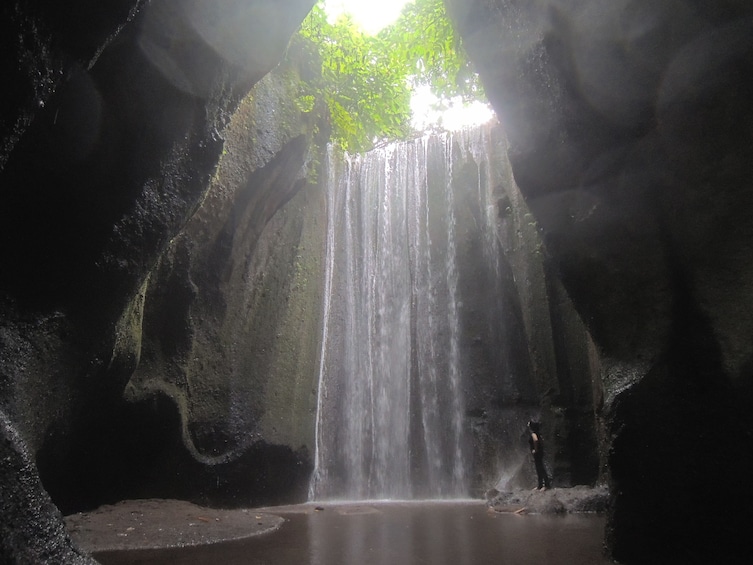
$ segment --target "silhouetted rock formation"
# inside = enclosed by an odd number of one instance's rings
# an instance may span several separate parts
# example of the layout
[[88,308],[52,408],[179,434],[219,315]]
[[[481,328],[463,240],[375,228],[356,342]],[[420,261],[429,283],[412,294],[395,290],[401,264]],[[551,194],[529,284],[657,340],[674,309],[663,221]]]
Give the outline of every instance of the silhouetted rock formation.
[[753,239],[753,7],[739,1],[565,1],[447,0],[447,4],[511,143],[509,152],[515,178],[544,234],[549,270],[560,277],[603,357],[604,410],[609,422],[609,467],[615,500],[610,526],[615,557],[628,563],[735,561],[745,547],[752,513],[753,349],[753,288],[751,284]]
[[[160,257],[204,199],[223,149],[222,133],[240,99],[282,59],[290,37],[313,4],[313,0],[227,0],[209,3],[196,0],[124,0],[110,3],[13,0],[0,7],[0,71],[5,83],[0,111],[0,182],[1,188],[0,225],[0,409],[7,417],[2,426],[2,561],[63,559],[59,517],[35,478],[32,455],[19,467],[13,462],[27,452],[35,455],[44,483],[62,508],[69,510],[127,492],[153,472],[147,461],[132,461],[128,447],[147,440],[138,450],[147,453],[163,450],[167,440],[180,443],[182,414],[171,399],[128,405],[122,402],[123,391],[140,359],[144,288]],[[290,462],[306,463],[289,448],[256,443],[237,457],[247,462],[215,472],[175,446],[174,470],[218,486],[221,476],[257,468],[257,485],[285,482],[285,474],[276,470],[275,458],[292,475],[306,476],[305,465],[290,469]],[[262,200],[268,217],[283,200]],[[13,502],[40,500],[40,505]]]

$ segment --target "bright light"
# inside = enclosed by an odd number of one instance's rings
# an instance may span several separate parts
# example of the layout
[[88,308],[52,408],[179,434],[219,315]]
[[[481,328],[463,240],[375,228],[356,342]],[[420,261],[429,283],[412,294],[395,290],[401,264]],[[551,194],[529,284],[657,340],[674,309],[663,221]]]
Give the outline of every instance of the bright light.
[[381,29],[394,22],[398,17],[403,7],[410,0],[325,0],[325,10],[330,21],[334,21],[341,13],[349,13],[358,24],[362,27],[364,31],[372,35],[378,33]]
[[484,124],[492,120],[496,116],[488,104],[477,101],[465,106],[458,97],[449,101],[443,101],[433,94],[428,86],[421,86],[414,90],[411,100],[412,119],[411,124],[416,131],[424,131],[436,127],[450,131],[456,131],[464,127]]
[[[440,101],[426,86],[414,89],[411,99],[411,108],[413,115],[411,125],[418,131],[424,131],[436,127],[454,132],[466,126],[480,125],[494,119],[495,114],[488,104],[477,102],[465,106],[458,98],[449,101]],[[353,19],[365,32],[373,35],[396,20],[404,6],[412,0],[326,0],[324,5],[329,21],[334,22],[342,13],[349,13]]]

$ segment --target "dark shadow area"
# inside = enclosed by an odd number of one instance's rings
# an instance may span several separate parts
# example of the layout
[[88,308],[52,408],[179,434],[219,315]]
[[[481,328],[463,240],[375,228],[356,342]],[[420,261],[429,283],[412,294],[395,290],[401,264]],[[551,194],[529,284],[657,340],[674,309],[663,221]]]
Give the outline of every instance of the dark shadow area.
[[[241,450],[200,461],[190,454],[181,441],[182,434],[179,416],[172,400],[158,393],[152,400],[133,403],[115,403],[101,413],[91,413],[73,427],[70,438],[62,438],[50,433],[37,455],[37,463],[46,489],[63,514],[91,510],[103,504],[111,504],[120,500],[150,498],[169,498],[185,500],[211,507],[234,508],[256,506],[273,503],[295,502],[305,499],[312,465],[309,455],[305,449],[295,451],[286,446],[278,446],[258,441]],[[223,434],[215,429],[212,438],[218,442]]]

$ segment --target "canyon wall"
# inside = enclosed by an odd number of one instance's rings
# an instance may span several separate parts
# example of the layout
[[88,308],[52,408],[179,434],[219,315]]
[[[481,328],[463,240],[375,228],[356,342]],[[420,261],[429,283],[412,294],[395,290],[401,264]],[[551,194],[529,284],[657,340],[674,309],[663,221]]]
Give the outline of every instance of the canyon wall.
[[[480,495],[484,489],[530,488],[536,483],[527,443],[526,422],[530,419],[541,421],[547,444],[547,464],[555,486],[592,485],[605,479],[601,440],[604,432],[601,418],[602,392],[599,378],[600,362],[587,330],[556,274],[550,270],[540,225],[531,212],[516,183],[508,157],[509,141],[502,125],[490,124],[455,134],[457,146],[452,159],[453,181],[458,198],[458,247],[459,289],[462,295],[463,338],[469,366],[465,367],[468,425],[473,431],[477,475],[474,479],[475,494]],[[478,234],[478,225],[492,225],[497,242],[484,241]],[[478,193],[488,193],[486,209],[473,200]]]
[[753,9],[747,2],[727,1],[474,0],[445,2],[508,136],[513,174],[542,232],[548,256],[546,269],[560,280],[590,332],[601,358],[608,464],[614,501],[609,524],[610,543],[618,560],[631,563],[736,561],[745,554],[746,524],[751,523],[753,454],[751,450],[753,383],[751,252],[753,248],[753,154]]
[[321,107],[302,113],[297,102],[302,74],[311,73],[312,62],[302,43],[291,44],[283,61],[259,82],[241,102],[223,132],[224,147],[207,192],[197,210],[167,245],[141,290],[119,321],[115,351],[137,352],[138,363],[120,395],[103,399],[78,420],[69,443],[52,434],[39,451],[38,462],[46,487],[62,510],[69,512],[125,498],[172,497],[217,506],[245,506],[300,501],[306,497],[313,447],[313,419],[321,303],[319,259],[322,253],[324,201],[315,177],[325,141],[320,138]]
[[[156,271],[167,272],[186,257],[179,243],[170,244],[204,200],[223,152],[223,134],[233,112],[252,87],[282,59],[290,37],[313,4],[313,0],[225,0],[218,2],[159,0],[123,0],[107,5],[83,1],[66,3],[18,0],[4,3],[0,11],[1,72],[5,80],[1,108],[0,182],[3,202],[0,211],[0,377],[2,511],[0,561],[85,562],[65,536],[59,512],[42,486],[55,495],[57,505],[69,511],[133,490],[133,477],[119,471],[122,461],[145,480],[154,470],[126,456],[129,445],[140,453],[155,453],[171,441],[174,462],[187,462],[187,473],[221,487],[212,466],[185,453],[209,417],[191,418],[196,408],[132,385],[128,391],[145,402],[123,403],[123,394],[142,354],[142,320],[152,325],[151,311],[145,305],[144,294],[161,292],[148,282]],[[285,432],[296,445],[278,450],[258,444],[282,465],[296,460],[305,476],[304,431]],[[294,162],[305,154],[292,139],[282,139],[276,148]],[[261,198],[265,219],[291,195],[288,188],[287,195]],[[173,328],[177,353],[184,354],[185,328]],[[260,482],[278,480],[272,463],[261,474]],[[245,445],[246,467],[259,464],[252,447]],[[264,167],[274,178],[274,158],[266,158]],[[198,447],[212,456],[213,445]],[[299,182],[289,178],[279,180],[282,185]]]

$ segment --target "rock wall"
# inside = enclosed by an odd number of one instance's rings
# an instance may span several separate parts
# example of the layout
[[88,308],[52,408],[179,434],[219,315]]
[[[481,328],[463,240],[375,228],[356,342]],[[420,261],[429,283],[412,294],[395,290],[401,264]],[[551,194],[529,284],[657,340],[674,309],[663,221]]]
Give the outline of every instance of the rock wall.
[[320,132],[321,108],[302,113],[296,102],[302,73],[312,71],[301,43],[289,47],[285,60],[255,86],[239,106],[224,131],[224,150],[208,191],[196,212],[168,245],[141,291],[119,322],[116,349],[138,353],[139,362],[120,396],[103,400],[79,422],[69,452],[60,451],[57,441],[48,441],[40,452],[39,466],[49,492],[66,513],[119,499],[169,496],[211,505],[248,506],[305,500],[311,465],[321,292],[319,258],[324,247],[322,189],[311,183],[324,141],[314,142],[314,132]]
[[[0,10],[0,68],[5,84],[0,111],[0,183],[3,187],[0,222],[0,410],[2,414],[2,560],[66,561],[64,533],[53,505],[34,503],[46,496],[35,479],[37,461],[44,487],[55,494],[52,501],[68,509],[97,502],[95,497],[76,500],[67,497],[66,486],[98,475],[86,462],[114,470],[123,459],[115,447],[151,440],[137,448],[153,454],[171,440],[182,454],[182,411],[163,397],[153,397],[149,403],[125,404],[121,398],[139,360],[147,281],[170,244],[203,201],[223,151],[223,135],[230,116],[249,89],[280,61],[290,36],[313,4],[313,0],[225,0],[218,2],[163,0],[122,0],[102,8],[90,2],[15,1],[5,2]],[[99,494],[125,491],[139,478],[121,473],[86,485]],[[149,478],[155,469],[129,461],[140,478]],[[270,199],[265,218],[285,199]],[[244,455],[251,463],[259,460],[250,447]],[[31,524],[40,529],[37,536],[22,531]],[[295,458],[283,449],[279,461]],[[102,443],[87,443],[93,432]],[[207,484],[216,478],[205,472],[203,479]]]
[[[198,494],[204,503],[244,506],[305,500],[314,446],[314,419],[321,319],[321,261],[324,245],[326,211],[322,187],[313,183],[327,138],[318,128],[322,115],[319,108],[303,114],[296,103],[300,81],[301,53],[294,44],[283,63],[260,82],[238,108],[226,131],[226,149],[203,205],[172,242],[148,284],[144,317],[144,338],[140,365],[124,391],[128,401],[143,404],[160,395],[170,398],[180,412],[182,447],[192,459],[219,470],[250,449],[270,469],[261,474],[254,464],[244,471],[254,480],[240,481],[222,477],[217,485]],[[188,477],[181,499],[198,496]],[[168,473],[161,480],[174,483],[176,479]],[[314,143],[315,131],[324,137]],[[165,485],[151,485],[157,493]]]
[[[453,182],[459,203],[457,217],[458,286],[462,302],[462,355],[468,360],[466,389],[467,414],[473,437],[475,455],[473,485],[477,496],[494,486],[499,490],[535,487],[536,479],[527,445],[526,421],[540,418],[547,444],[546,462],[557,486],[592,485],[605,478],[597,440],[602,433],[598,354],[593,350],[589,334],[555,274],[549,271],[539,225],[526,204],[515,181],[507,155],[508,141],[503,128],[497,124],[459,133],[453,165]],[[478,237],[478,226],[490,222],[495,226],[498,244],[491,245]],[[489,192],[490,210],[479,209],[477,193]],[[497,257],[490,257],[484,249],[495,249]],[[489,300],[489,288],[496,298]],[[472,148],[461,152],[460,146]]]
[[634,1],[570,0],[523,2],[503,0],[447,1],[447,5],[508,136],[514,176],[545,238],[548,272],[559,278],[590,332],[602,361],[601,383],[609,433],[602,438],[615,499],[609,525],[611,548],[618,559],[627,563],[737,561],[744,549],[745,529],[751,520],[753,489],[747,479],[753,469],[751,402],[753,398],[751,318],[752,168],[753,11],[747,3],[731,1]]

